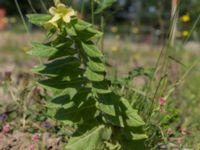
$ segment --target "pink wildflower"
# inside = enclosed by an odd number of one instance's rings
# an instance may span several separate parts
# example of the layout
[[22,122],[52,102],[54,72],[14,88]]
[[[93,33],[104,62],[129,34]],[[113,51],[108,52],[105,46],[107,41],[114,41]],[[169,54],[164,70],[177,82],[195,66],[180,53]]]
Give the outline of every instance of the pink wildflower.
[[160,97],[159,103],[161,108],[162,107],[165,106],[166,102],[165,98],[164,97]]
[[40,135],[38,134],[34,134],[32,137],[32,141],[34,142],[38,142],[40,138]]
[[168,128],[167,133],[168,135],[172,135],[173,134],[173,130],[170,128]]
[[7,125],[3,126],[2,132],[5,134],[9,132],[11,129],[11,128],[10,124],[5,124]]
[[186,135],[187,133],[187,128],[182,128],[181,131],[182,135]]
[[180,146],[183,142],[183,137],[178,137],[177,140],[178,144],[180,144]]
[[159,103],[160,107],[160,111],[163,112],[164,109],[162,108],[164,107],[166,103],[166,99],[164,97],[160,97]]

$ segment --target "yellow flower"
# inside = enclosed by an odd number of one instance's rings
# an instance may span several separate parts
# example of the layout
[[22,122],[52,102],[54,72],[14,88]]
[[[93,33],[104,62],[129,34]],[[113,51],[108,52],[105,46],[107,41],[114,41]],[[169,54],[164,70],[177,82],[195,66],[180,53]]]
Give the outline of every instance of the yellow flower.
[[137,34],[139,32],[139,28],[135,27],[133,27],[132,30],[133,33]]
[[190,33],[186,30],[185,30],[181,32],[181,36],[183,37],[187,37],[189,34]]
[[25,53],[28,53],[30,50],[30,48],[25,46],[22,48]]
[[114,52],[118,51],[118,47],[117,46],[113,46],[113,48],[112,46],[110,50],[113,52]]
[[181,21],[184,22],[189,22],[190,20],[190,16],[188,15],[184,15],[181,17]]
[[57,27],[58,27],[57,22],[58,21],[61,19],[66,23],[69,23],[71,21],[71,17],[76,15],[76,13],[71,7],[67,7],[65,4],[61,3],[60,4],[60,0],[54,0],[55,6],[56,7],[51,7],[49,10],[50,14],[53,15],[52,19],[47,22],[49,23]]
[[111,31],[114,33],[118,32],[118,28],[116,26],[112,26]]

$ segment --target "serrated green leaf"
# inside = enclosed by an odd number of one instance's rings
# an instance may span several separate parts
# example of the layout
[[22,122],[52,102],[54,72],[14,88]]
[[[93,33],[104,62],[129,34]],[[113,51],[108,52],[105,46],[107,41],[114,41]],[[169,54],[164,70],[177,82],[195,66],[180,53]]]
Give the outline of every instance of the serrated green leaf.
[[96,149],[99,145],[103,144],[104,139],[103,138],[102,136],[106,129],[104,125],[100,125],[100,126],[95,127],[91,130],[87,132],[81,136],[77,137],[72,137],[69,141],[66,147],[65,146],[66,150],[91,150]]
[[74,25],[74,28],[79,31],[84,30],[90,27],[92,27],[92,24],[89,23],[84,21],[85,20],[78,19],[77,23]]
[[72,48],[62,47],[63,48],[59,48],[58,52],[57,52],[49,57],[49,61],[50,60],[62,57],[66,56],[70,56],[76,54],[77,52],[78,51]]
[[63,37],[59,37],[53,41],[48,43],[50,46],[55,48],[59,50],[54,54],[48,57],[50,58],[47,60],[50,60],[62,57],[67,56],[73,55],[77,53],[77,50],[73,48],[71,48],[71,46],[73,43],[73,41],[69,38]]
[[68,58],[64,58],[56,60],[50,63],[34,67],[32,70],[33,72],[43,74],[55,75],[59,74],[57,75],[65,74],[65,72],[74,72],[72,71],[76,69],[80,66],[80,62],[77,58],[73,57],[66,57]]
[[45,25],[45,24],[53,17],[47,14],[28,14],[27,16],[30,22],[36,25],[41,26]]
[[121,150],[122,148],[120,144],[121,143],[115,142],[117,143],[112,143],[105,141],[106,149],[107,150]]
[[31,51],[28,52],[30,55],[44,57],[49,57],[53,55],[57,52],[58,52],[58,49],[54,48],[55,47],[44,45],[45,44],[36,43],[32,43],[32,47],[33,47]]
[[93,87],[93,91],[97,93],[103,94],[108,93],[112,92],[111,91],[108,85],[108,83],[105,79],[104,81],[98,82],[92,82]]
[[103,34],[103,33],[93,28],[89,28],[86,30],[92,34],[95,34],[90,38],[94,39],[92,38],[100,38]]
[[64,37],[66,36],[63,36],[59,37],[50,43],[53,45],[53,46],[59,49],[60,47],[62,50],[63,46],[65,48],[69,48],[73,43],[73,41],[69,38]]
[[88,56],[91,57],[98,58],[103,56],[102,52],[91,42],[89,43],[90,42],[86,43],[83,43],[82,41],[82,45],[83,49]]
[[110,115],[111,116],[115,116],[115,117],[119,114],[121,114],[118,112],[122,110],[119,109],[120,105],[119,107],[120,102],[119,100],[119,96],[118,96],[115,94],[111,92],[111,93],[102,94],[98,94],[99,100],[98,98],[99,103],[97,107],[99,108],[99,110],[106,114]]
[[113,116],[105,114],[104,114],[102,118],[103,118],[103,120],[106,124],[110,124],[118,127],[123,127],[121,128],[125,127],[124,120],[123,116],[121,115]]
[[93,71],[98,72],[105,72],[105,65],[101,62],[96,62],[90,59],[89,60],[87,64],[89,68]]
[[66,27],[66,32],[67,30],[68,35],[72,36],[76,36],[77,34],[73,26],[71,25],[70,25]]
[[145,133],[142,127],[135,127],[137,128],[133,127],[135,128],[131,127],[133,128],[126,127],[128,128],[124,128],[122,131],[123,136],[124,135],[127,140],[134,140],[132,141],[139,140],[143,140],[149,137],[145,134]]
[[40,81],[38,82],[43,86],[47,88],[50,87],[48,88],[62,89],[71,88],[75,88],[80,89],[81,87],[82,86],[87,83],[87,80],[84,78],[77,78],[70,81],[60,81],[56,78],[51,78],[53,79],[49,79]]
[[99,81],[103,81],[104,79],[104,75],[99,73],[94,72],[89,69],[87,69],[85,73],[85,77],[87,77],[90,81],[94,81],[98,82]]
[[134,111],[133,109],[132,111],[128,111],[126,112],[127,114],[128,119],[126,121],[127,125],[131,127],[137,127],[145,125],[145,123],[139,115],[136,110]]
[[132,140],[142,140],[147,138],[149,137],[145,134],[143,134],[135,133],[131,132]]
[[[63,108],[59,109],[56,114],[55,117],[57,120],[65,121],[65,123],[68,122],[71,124],[72,123],[81,123],[90,119],[95,118],[96,111],[97,111],[95,103],[95,101],[91,99],[88,99],[88,101],[85,97],[84,102],[84,103],[78,99],[74,100],[71,100],[71,102],[67,104],[64,105]],[[91,115],[88,115],[89,114]]]
[[49,108],[56,108],[54,109],[59,108],[63,108],[63,104],[64,105],[69,102],[70,99],[69,95],[62,95],[64,96],[59,96],[55,98],[52,100],[50,100],[52,101],[48,103],[45,105]]
[[88,27],[90,28],[84,29],[86,30],[82,30],[78,32],[77,33],[79,38],[83,41],[88,41],[99,38],[103,35],[103,33],[95,29]]
[[128,100],[124,99],[126,98],[121,98],[121,101],[124,107],[123,109],[124,113],[126,113],[127,118],[126,122],[129,127],[137,127],[145,125],[145,123],[139,115],[137,110],[133,109],[131,105],[129,104]]

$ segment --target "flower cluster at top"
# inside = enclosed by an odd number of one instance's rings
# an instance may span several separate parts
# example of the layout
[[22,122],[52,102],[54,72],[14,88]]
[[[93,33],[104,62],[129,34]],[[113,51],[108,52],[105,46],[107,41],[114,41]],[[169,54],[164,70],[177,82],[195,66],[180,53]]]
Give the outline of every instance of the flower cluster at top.
[[66,23],[69,23],[71,21],[71,17],[76,15],[76,12],[70,7],[68,7],[64,4],[59,1],[61,0],[54,0],[55,6],[56,7],[52,7],[49,9],[49,13],[53,16],[52,19],[51,19],[47,22],[53,25],[53,26],[58,27],[58,21],[62,20],[63,21]]

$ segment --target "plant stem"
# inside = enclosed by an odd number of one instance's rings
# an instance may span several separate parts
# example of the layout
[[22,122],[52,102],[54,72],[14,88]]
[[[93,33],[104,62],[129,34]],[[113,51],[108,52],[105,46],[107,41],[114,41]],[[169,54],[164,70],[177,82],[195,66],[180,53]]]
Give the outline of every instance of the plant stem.
[[94,25],[94,0],[91,0],[91,20],[93,27]]
[[20,8],[19,4],[17,0],[15,0],[15,2],[16,6],[21,18],[25,28],[28,34],[29,36],[30,34],[30,33],[27,25],[23,15]]
[[26,104],[24,100],[23,109],[23,118],[22,123],[24,129],[26,125]]
[[16,97],[11,88],[8,87],[8,90],[14,102],[19,106],[20,106],[20,105],[17,98]]
[[171,34],[170,37],[171,35],[170,46],[173,47],[174,47],[175,39],[176,38],[177,24],[178,19],[177,16],[178,18],[177,7],[177,0],[172,0],[171,16],[172,26]]
[[81,3],[81,15],[83,16],[85,8],[84,1],[85,0],[82,0]]
[[188,41],[191,36],[191,35],[195,29],[195,28],[198,24],[200,20],[200,14],[199,14],[191,29],[189,34],[187,38],[185,39],[183,45],[184,43],[184,47],[187,41]]
[[35,9],[32,4],[31,0],[28,0],[28,2],[31,8],[34,13],[37,13]]
[[[104,26],[105,22],[104,19],[104,15],[102,13],[101,18],[101,29],[102,33],[104,33]],[[103,34],[101,40],[101,49],[104,53],[104,34]]]
[[161,133],[162,139],[163,137],[164,142],[167,147],[167,150],[170,150],[170,148],[168,144],[168,140],[166,136],[165,138],[165,135],[161,127],[159,126],[157,126],[159,129]]
[[48,12],[48,10],[44,2],[42,1],[44,0],[40,0],[42,6],[44,10],[44,11]]

